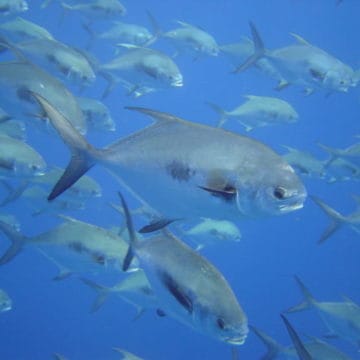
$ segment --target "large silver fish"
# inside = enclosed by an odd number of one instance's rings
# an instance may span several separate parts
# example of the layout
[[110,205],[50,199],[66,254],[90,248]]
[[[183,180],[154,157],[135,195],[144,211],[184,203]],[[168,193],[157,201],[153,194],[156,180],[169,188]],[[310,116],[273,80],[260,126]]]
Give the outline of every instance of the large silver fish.
[[73,155],[69,166],[49,196],[49,200],[54,199],[68,188],[96,163],[100,163],[114,172],[141,197],[159,212],[171,218],[188,218],[200,216],[227,219],[231,218],[237,220],[241,217],[255,217],[266,215],[283,214],[301,208],[306,197],[305,188],[292,168],[278,155],[265,145],[250,138],[220,129],[186,121],[169,114],[141,108],[131,108],[153,117],[156,121],[151,125],[102,149],[97,149],[92,146],[77,132],[66,118],[42,96],[33,94],[64,141],[70,148]]
[[357,80],[353,69],[325,51],[311,44],[296,34],[292,34],[297,42],[289,46],[273,50],[266,50],[262,40],[257,30],[251,22],[250,25],[254,42],[255,52],[243,64],[239,66],[235,72],[240,72],[257,63],[258,59],[265,58],[276,68],[286,81],[281,84],[281,88],[289,84],[296,84],[305,87],[308,93],[319,88],[331,91],[347,92],[349,88],[357,85]]
[[124,199],[120,195],[125,214],[128,231],[130,236],[129,249],[123,264],[123,269],[127,270],[135,254],[138,259],[160,304],[159,314],[168,315],[202,333],[229,344],[242,345],[245,341],[248,333],[247,318],[225,278],[216,268],[203,257],[191,248],[182,242],[169,232],[163,231],[160,235],[141,241],[136,238],[130,214]]

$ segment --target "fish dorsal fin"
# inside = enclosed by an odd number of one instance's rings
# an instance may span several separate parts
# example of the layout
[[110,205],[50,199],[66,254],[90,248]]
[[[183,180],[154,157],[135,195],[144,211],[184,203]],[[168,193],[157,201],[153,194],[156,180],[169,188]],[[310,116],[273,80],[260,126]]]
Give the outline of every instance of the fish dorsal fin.
[[309,46],[313,46],[309,42],[299,35],[295,33],[290,32],[292,33],[289,34],[298,42],[298,44]]
[[156,120],[156,122],[182,122],[186,120],[184,120],[168,113],[164,112],[162,112],[146,108],[138,107],[128,106],[124,108],[130,110],[140,112],[149,116]]

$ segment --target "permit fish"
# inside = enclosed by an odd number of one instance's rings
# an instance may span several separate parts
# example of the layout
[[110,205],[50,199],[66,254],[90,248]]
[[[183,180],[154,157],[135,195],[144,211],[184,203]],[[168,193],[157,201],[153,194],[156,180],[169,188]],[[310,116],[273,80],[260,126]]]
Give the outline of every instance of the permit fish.
[[21,41],[31,39],[45,39],[54,40],[54,38],[48,30],[35,23],[18,16],[14,19],[0,24],[0,32],[6,34],[6,38],[10,38],[13,41]]
[[324,89],[331,92],[334,91],[347,92],[350,87],[355,87],[357,84],[355,73],[353,69],[325,51],[311,44],[296,34],[292,34],[296,41],[294,45],[272,50],[266,50],[263,42],[254,24],[250,23],[251,30],[254,43],[254,52],[244,63],[237,67],[234,73],[238,73],[257,63],[260,58],[266,58],[280,73],[286,81],[279,84],[278,89],[283,88],[290,84],[295,84],[305,87],[308,94],[317,89]]
[[[294,346],[284,346],[280,344],[268,335],[262,331],[252,326],[251,329],[258,337],[264,344],[267,348],[267,352],[263,355],[261,359],[272,360],[279,359],[299,359],[299,357]],[[313,337],[305,336],[311,339],[308,341],[304,342],[303,345],[313,360],[351,360],[351,358],[333,346],[317,338]]]
[[0,133],[0,178],[12,178],[14,177],[19,178],[43,175],[46,168],[46,163],[42,156],[34,149],[29,145],[20,140],[14,138],[6,135],[4,133]]
[[248,333],[247,318],[230,286],[222,274],[208,261],[165,229],[160,235],[141,241],[137,238],[133,226],[131,216],[124,198],[119,194],[125,214],[126,223],[130,239],[129,248],[123,263],[123,268],[125,272],[136,255],[161,306],[158,313],[168,315],[202,333],[228,344],[237,345],[242,345],[245,341]]
[[24,0],[0,0],[0,15],[11,15],[15,13],[28,11],[27,10],[29,9],[28,3]]
[[89,127],[91,129],[99,131],[116,131],[116,125],[114,121],[111,116],[110,111],[106,105],[102,102],[98,100],[90,98],[84,97],[78,97],[77,100]]
[[[29,112],[36,115],[37,118],[43,118],[38,109],[34,110],[34,98],[30,96],[30,92],[35,92],[47,98],[60,111],[70,120],[77,130],[83,134],[86,133],[86,123],[79,105],[74,96],[60,81],[43,70],[39,67],[27,61],[13,61],[9,62],[4,62],[0,63],[0,84],[2,91],[6,91],[6,95],[2,99],[7,102],[12,111],[13,109],[19,117],[23,116],[24,108],[17,102],[14,108],[14,103],[16,98],[20,100],[22,105],[26,105],[30,106]],[[11,89],[15,92],[15,96],[11,97]]]
[[304,297],[304,301],[298,305],[292,307],[285,312],[289,313],[298,312],[306,309],[313,308],[317,311],[323,322],[330,332],[329,336],[337,336],[348,341],[358,347],[360,343],[360,307],[355,303],[349,299],[342,302],[321,302],[316,300],[303,283],[296,275],[295,279]]
[[94,290],[97,294],[97,296],[91,307],[91,313],[95,312],[99,310],[111,294],[115,294],[123,300],[133,306],[137,309],[137,317],[141,315],[146,309],[159,309],[159,303],[143,270],[140,269],[127,275],[125,279],[122,280],[117,284],[111,287],[107,287],[96,283],[95,282],[85,278],[81,278],[84,284],[85,284]]
[[216,128],[187,121],[170,114],[142,108],[129,108],[156,119],[153,124],[102,149],[94,148],[77,132],[66,118],[48,101],[38,94],[33,94],[64,141],[70,148],[73,155],[70,164],[47,199],[54,199],[66,190],[94,165],[100,163],[120,177],[129,187],[152,207],[166,217],[173,219],[197,217],[208,217],[218,219],[237,220],[241,217],[257,217],[267,215],[278,215],[299,209],[303,206],[306,196],[306,190],[292,168],[278,155],[265,145],[250,138]]
[[8,311],[12,309],[12,301],[8,294],[2,289],[0,289],[0,313]]
[[127,252],[128,245],[122,237],[104,228],[69,217],[62,216],[65,221],[49,230],[31,237],[26,236],[9,225],[0,221],[0,229],[11,242],[10,246],[0,259],[0,265],[4,265],[17,256],[24,246],[31,245],[39,248],[62,264],[67,264],[73,271],[82,273],[86,271],[106,271],[109,267],[113,270],[120,270],[123,264],[123,260]]
[[196,242],[197,246],[196,250],[200,250],[207,245],[213,243],[219,244],[219,242],[228,241],[233,241],[238,242],[241,238],[241,234],[237,226],[232,222],[225,220],[219,220],[207,218],[201,218],[201,221],[194,226],[183,231],[184,235],[189,236],[192,242]]
[[223,126],[227,119],[235,119],[244,126],[246,131],[250,131],[255,128],[279,124],[294,123],[298,120],[298,114],[291,104],[281,99],[273,97],[258,96],[252,95],[245,95],[246,102],[230,111],[226,111],[214,104],[210,103],[208,104],[220,115],[220,119],[218,123],[218,127]]
[[167,38],[176,49],[177,53],[188,52],[195,58],[205,55],[210,56],[218,56],[220,50],[218,45],[214,37],[200,28],[182,21],[177,21],[180,27],[162,34],[162,37]]
[[330,238],[334,233],[344,226],[348,226],[354,230],[358,234],[360,234],[360,212],[358,208],[352,213],[346,216],[341,214],[335,210],[318,198],[312,195],[311,198],[325,213],[331,220],[331,222],[327,228],[321,236],[318,242],[320,244],[324,242]]
[[149,88],[154,90],[157,89],[172,87],[179,87],[183,86],[183,77],[177,65],[170,57],[163,53],[153,49],[127,44],[121,44],[122,47],[128,49],[125,53],[117,57],[111,61],[100,66],[100,74],[109,80],[109,86],[105,93],[109,93],[111,88],[113,88],[117,81],[112,74],[118,75],[132,86],[129,92],[130,95],[135,94],[139,96],[149,92]]

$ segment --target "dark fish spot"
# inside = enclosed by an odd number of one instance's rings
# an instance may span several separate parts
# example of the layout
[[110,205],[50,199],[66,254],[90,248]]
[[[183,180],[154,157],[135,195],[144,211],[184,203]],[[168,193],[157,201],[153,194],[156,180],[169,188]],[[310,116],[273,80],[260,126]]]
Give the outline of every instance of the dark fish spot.
[[105,265],[106,261],[105,256],[102,254],[93,254],[92,256],[94,261],[98,264],[103,265]]
[[189,181],[189,179],[195,175],[195,171],[185,164],[177,160],[174,160],[166,166],[166,170],[171,177],[176,180],[181,181]]
[[166,314],[162,309],[157,309],[156,312],[159,317],[163,317],[167,315]]
[[73,250],[79,253],[83,253],[81,252],[85,251],[85,247],[79,242],[73,242],[69,244],[69,247]]
[[325,76],[325,74],[319,71],[314,69],[311,69],[309,70],[312,77],[317,80],[322,81],[324,80]]
[[181,288],[179,284],[169,275],[165,273],[161,273],[160,277],[164,285],[174,297],[182,307],[183,307],[191,314],[193,311],[193,304],[192,300],[188,294],[186,294],[185,290]]

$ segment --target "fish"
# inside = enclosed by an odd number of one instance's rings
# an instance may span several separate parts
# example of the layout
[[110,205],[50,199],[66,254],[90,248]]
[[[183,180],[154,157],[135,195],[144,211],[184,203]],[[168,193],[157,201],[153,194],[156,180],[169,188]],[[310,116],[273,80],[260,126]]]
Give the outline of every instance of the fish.
[[116,131],[116,125],[107,106],[102,102],[98,100],[90,98],[84,97],[78,97],[77,100],[85,118],[90,129],[101,131]]
[[111,287],[100,285],[91,280],[85,278],[81,278],[84,284],[96,291],[97,296],[91,307],[90,313],[94,313],[100,309],[111,294],[114,294],[137,309],[137,317],[141,315],[146,309],[151,309],[155,310],[159,308],[159,303],[151,286],[143,270],[140,269],[127,275],[123,280]]
[[5,133],[0,133],[0,178],[23,178],[43,175],[47,166],[45,161],[39,153],[29,145],[18,139],[5,135]]
[[309,43],[300,36],[296,34],[291,34],[296,40],[295,44],[281,48],[272,50],[266,50],[262,39],[254,24],[250,22],[250,27],[252,34],[255,49],[252,55],[233,72],[239,73],[256,64],[259,59],[266,58],[280,73],[286,81],[278,85],[278,89],[283,88],[290,84],[295,84],[305,87],[308,94],[317,89],[322,89],[331,92],[335,91],[342,92],[347,92],[351,87],[355,87],[357,84],[355,73],[352,68],[327,52]]
[[122,47],[128,49],[125,53],[117,57],[111,61],[100,66],[100,74],[109,80],[109,85],[104,94],[110,93],[109,88],[112,88],[116,82],[112,74],[116,74],[130,84],[132,84],[129,91],[129,95],[135,94],[141,96],[149,92],[149,88],[153,90],[158,89],[172,87],[183,87],[183,77],[177,65],[170,57],[163,53],[153,49],[127,44],[121,44]]
[[295,123],[298,119],[298,114],[294,108],[287,101],[274,97],[270,97],[250,95],[245,95],[246,102],[230,111],[226,111],[214,104],[210,103],[208,104],[221,116],[217,126],[219,127],[223,126],[226,120],[230,118],[236,119],[241,124],[244,126],[246,131],[250,131],[255,128],[278,124]]
[[[54,104],[73,124],[83,135],[87,132],[86,123],[79,105],[74,96],[60,81],[43,70],[39,67],[27,61],[12,61],[0,63],[0,87],[6,91],[6,95],[2,99],[8,103],[10,109],[15,112],[18,118],[24,115],[25,110],[32,114],[37,115],[34,117],[43,119],[43,114],[39,114],[39,110],[33,108],[36,103],[30,95],[29,97],[30,92],[35,92],[41,94]],[[15,93],[15,97],[11,97],[11,88]],[[16,106],[13,104],[16,98],[21,102],[16,101]],[[24,105],[30,106],[29,111]]]
[[[104,228],[69,217],[63,216],[63,222],[49,230],[34,236],[26,236],[9,225],[0,221],[0,230],[11,242],[10,246],[0,258],[0,265],[4,265],[14,259],[22,250],[26,246],[31,245],[41,249],[60,263],[64,264],[74,272],[82,273],[87,272],[98,272],[110,269],[114,271],[121,271],[122,265],[128,248],[127,244],[123,238],[112,232]],[[136,270],[136,263],[133,264],[132,270]]]
[[182,21],[177,21],[180,27],[170,31],[163,33],[162,36],[170,41],[174,45],[177,50],[177,53],[185,52],[189,52],[196,58],[203,55],[212,56],[218,56],[220,51],[219,46],[213,36],[198,27],[195,26]]
[[144,359],[135,355],[134,354],[122,349],[117,347],[113,347],[113,350],[121,354],[121,359],[124,360],[144,360]]
[[75,4],[69,4],[65,2],[60,3],[64,10],[69,11],[73,11],[78,12],[90,21],[99,20],[104,20],[115,19],[122,16],[126,15],[127,11],[124,5],[117,0],[94,0]]
[[[311,357],[315,360],[350,360],[350,357],[333,346],[322,340],[315,337],[309,337],[307,334],[306,336],[310,340],[302,343],[303,345]],[[280,344],[268,335],[262,331],[252,326],[251,328],[252,330],[264,344],[267,348],[267,352],[263,355],[262,359],[270,360],[277,359],[297,359],[299,358],[294,346],[284,346]]]
[[358,347],[360,343],[360,308],[358,305],[348,298],[341,302],[320,302],[315,299],[300,279],[299,277],[295,276],[295,279],[304,297],[304,301],[298,305],[293,306],[286,311],[288,313],[292,313],[308,309],[313,308],[317,311],[324,324],[330,332],[331,336],[337,336],[348,341]]
[[8,44],[9,48],[14,48],[26,55],[39,62],[40,65],[45,64],[50,65],[67,79],[72,79],[82,85],[89,85],[95,82],[96,75],[88,58],[80,51],[55,39],[41,38],[20,42],[13,44]]
[[12,309],[12,301],[8,294],[2,289],[0,289],[0,313],[2,312],[6,312]]
[[360,211],[357,209],[352,213],[346,216],[341,214],[329,206],[317,197],[312,195],[311,198],[325,213],[331,220],[331,222],[321,236],[318,242],[320,245],[326,241],[336,232],[343,226],[348,226],[354,230],[358,234],[360,234]]
[[188,237],[193,242],[197,244],[196,250],[199,250],[203,248],[207,245],[213,243],[219,243],[225,241],[233,241],[238,242],[241,238],[241,234],[237,226],[232,222],[225,220],[218,220],[207,218],[201,218],[201,221],[194,226],[187,229],[183,230],[184,235]]
[[10,38],[13,41],[20,41],[32,39],[42,39],[55,40],[51,33],[46,29],[35,23],[18,16],[14,19],[0,24],[0,32],[6,34],[6,39]]
[[23,12],[28,11],[29,7],[28,3],[24,0],[0,0],[0,15],[11,15],[19,12]]
[[124,272],[130,266],[134,256],[138,258],[141,267],[144,271],[155,294],[161,306],[158,313],[168,315],[202,333],[228,344],[237,345],[242,345],[245,341],[248,333],[247,318],[230,286],[222,274],[207,260],[169,232],[164,230],[161,234],[141,241],[137,238],[132,223],[132,219],[125,201],[121,194],[119,194],[125,215],[126,223],[130,239],[129,248],[123,263]]
[[48,197],[49,201],[55,199],[74,183],[96,163],[100,163],[117,175],[137,194],[162,215],[169,219],[180,219],[196,217],[206,217],[236,221],[241,217],[257,217],[267,215],[283,214],[302,208],[306,197],[306,190],[292,168],[278,155],[265,145],[250,138],[216,128],[187,121],[170,114],[148,109],[133,107],[128,108],[152,117],[156,121],[151,125],[102,149],[94,148],[78,133],[64,116],[50,103],[40,95],[33,94],[63,140],[70,148],[73,156],[61,179],[57,183]]
[[329,159],[324,166],[328,167],[336,160],[340,158],[341,159],[359,161],[359,166],[360,164],[360,142],[357,142],[344,149],[338,149],[327,146],[324,145],[319,143],[318,145],[324,150],[331,155]]

